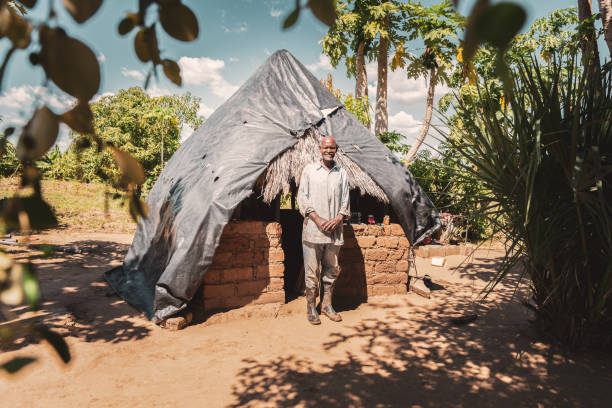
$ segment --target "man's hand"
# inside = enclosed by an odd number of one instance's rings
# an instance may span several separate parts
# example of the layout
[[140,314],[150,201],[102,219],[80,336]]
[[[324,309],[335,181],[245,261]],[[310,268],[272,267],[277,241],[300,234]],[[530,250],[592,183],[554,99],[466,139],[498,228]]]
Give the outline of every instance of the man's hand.
[[319,227],[324,231],[330,233],[336,230],[338,227],[342,222],[343,218],[344,218],[342,214],[338,214],[335,218],[324,223],[323,223],[322,227]]
[[319,216],[316,212],[313,211],[308,214],[308,216],[321,230],[325,231],[324,226],[324,225],[328,223],[329,221]]

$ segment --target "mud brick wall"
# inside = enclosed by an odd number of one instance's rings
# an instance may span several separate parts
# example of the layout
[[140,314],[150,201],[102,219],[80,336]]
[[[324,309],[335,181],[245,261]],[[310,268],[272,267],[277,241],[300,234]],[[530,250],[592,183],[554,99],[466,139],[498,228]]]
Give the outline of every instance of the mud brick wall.
[[339,257],[341,272],[336,284],[334,300],[340,303],[352,303],[358,301],[366,301],[368,297],[375,296],[407,293],[407,275],[410,263],[410,245],[400,225],[394,224],[384,226],[378,225],[353,224],[345,226],[344,233],[345,243],[340,252]]
[[281,225],[276,222],[250,221],[232,221],[226,227],[222,235],[220,244],[215,253],[212,264],[205,276],[202,291],[205,312],[235,308],[251,304],[279,303],[285,301],[284,284],[284,255],[281,245]]

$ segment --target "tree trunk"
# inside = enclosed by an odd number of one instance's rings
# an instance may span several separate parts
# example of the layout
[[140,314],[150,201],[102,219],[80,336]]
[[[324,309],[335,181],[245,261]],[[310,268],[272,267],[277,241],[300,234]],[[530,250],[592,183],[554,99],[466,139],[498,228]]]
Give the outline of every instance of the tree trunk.
[[433,109],[434,96],[435,86],[435,79],[436,73],[435,68],[431,67],[429,75],[430,75],[429,82],[426,105],[426,111],[425,116],[422,127],[416,139],[407,155],[406,159],[408,163],[412,162],[424,140],[428,132],[430,126]]
[[601,14],[604,33],[604,38],[608,47],[611,57],[612,55],[612,0],[599,0],[599,10]]
[[[388,56],[389,42],[388,37],[381,36],[379,41],[378,60],[378,68],[377,89],[375,113],[375,134],[377,135],[388,132],[388,120],[387,97]],[[384,23],[385,27],[389,27],[389,18],[388,16],[384,18]]]
[[[356,60],[356,80],[355,97],[360,98],[364,97],[367,101],[368,93],[367,74],[366,70],[365,61],[365,47],[366,43],[364,39],[360,39],[358,46]],[[370,131],[370,122],[369,121],[366,126]]]
[[[595,29],[593,24],[590,24],[590,30],[582,44],[582,50],[584,54],[591,53],[588,63],[589,68],[595,70],[599,71],[599,56],[597,44],[595,37]],[[582,21],[591,16],[592,12],[591,0],[578,0],[578,5],[579,21]]]

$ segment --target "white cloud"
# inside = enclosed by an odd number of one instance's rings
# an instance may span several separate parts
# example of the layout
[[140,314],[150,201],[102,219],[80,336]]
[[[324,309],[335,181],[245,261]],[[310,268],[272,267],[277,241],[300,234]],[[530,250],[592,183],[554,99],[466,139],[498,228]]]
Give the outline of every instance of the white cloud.
[[131,70],[125,67],[122,67],[121,72],[123,76],[135,78],[135,79],[140,81],[144,81],[146,74],[141,70]]
[[226,25],[221,25],[222,30],[226,33],[237,33],[237,34],[246,32],[248,29],[248,25],[246,22],[242,22],[236,24],[231,27],[227,27]]
[[57,113],[66,111],[75,104],[76,100],[71,96],[64,94],[56,93],[45,87],[39,86],[23,85],[18,87],[13,87],[4,92],[0,96],[0,107],[12,109],[26,109],[44,104]]
[[[404,71],[400,69],[394,71],[388,70],[388,101],[405,104],[409,104],[417,102],[425,103],[427,95],[428,82],[428,78],[409,79]],[[370,100],[374,100],[376,95],[377,71],[377,64],[373,62],[366,65],[366,72],[368,76],[368,89]],[[434,94],[437,100],[451,90],[445,85],[437,85]]]
[[268,56],[272,55],[272,53],[268,48],[264,48],[264,53]]
[[97,102],[102,98],[107,96],[111,96],[115,94],[112,92],[106,92],[102,94],[97,94],[92,98],[91,102]]
[[197,113],[198,116],[202,116],[206,118],[207,118],[213,113],[215,109],[211,108],[207,106],[202,103],[200,103]]
[[105,54],[101,53],[97,56],[97,60],[101,63],[104,63],[106,60]]
[[194,58],[190,57],[181,57],[178,62],[181,69],[181,73],[183,80],[186,85],[205,85],[209,87],[213,94],[225,99],[232,95],[239,87],[231,84],[223,78],[221,72],[225,65],[224,60],[218,60],[205,57]]
[[161,96],[172,95],[176,93],[167,88],[160,87],[155,84],[149,86],[146,90],[146,92],[149,96],[153,97],[157,97]]
[[416,136],[419,131],[421,127],[421,122],[415,119],[413,115],[406,112],[402,110],[395,114],[389,116],[389,125],[388,127],[390,131],[396,131],[402,134],[411,140]]
[[231,57],[227,60],[230,62],[239,62],[240,60],[240,59],[235,57]]
[[330,59],[327,55],[321,54],[319,57],[319,61],[311,64],[306,65],[306,68],[311,71],[332,71],[333,69],[332,65],[331,64]]
[[278,18],[284,12],[281,10],[272,8],[270,11],[270,16],[272,16],[274,18]]

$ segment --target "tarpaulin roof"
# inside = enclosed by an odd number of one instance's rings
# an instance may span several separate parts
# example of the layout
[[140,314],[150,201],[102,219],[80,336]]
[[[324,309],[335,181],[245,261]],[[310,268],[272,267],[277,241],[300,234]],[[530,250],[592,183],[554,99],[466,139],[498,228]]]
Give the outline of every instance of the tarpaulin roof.
[[167,164],[148,196],[149,216],[139,221],[132,245],[127,253],[122,266],[107,272],[105,277],[114,290],[129,303],[157,323],[181,311],[197,291],[210,265],[224,229],[236,207],[251,194],[254,183],[275,157],[294,145],[307,129],[314,127],[323,135],[332,135],[342,151],[376,182],[385,193],[409,241],[414,243],[439,226],[438,214],[432,203],[410,173],[384,144],[374,136],[298,61],[285,49],[275,53],[220,107],[177,150]]

